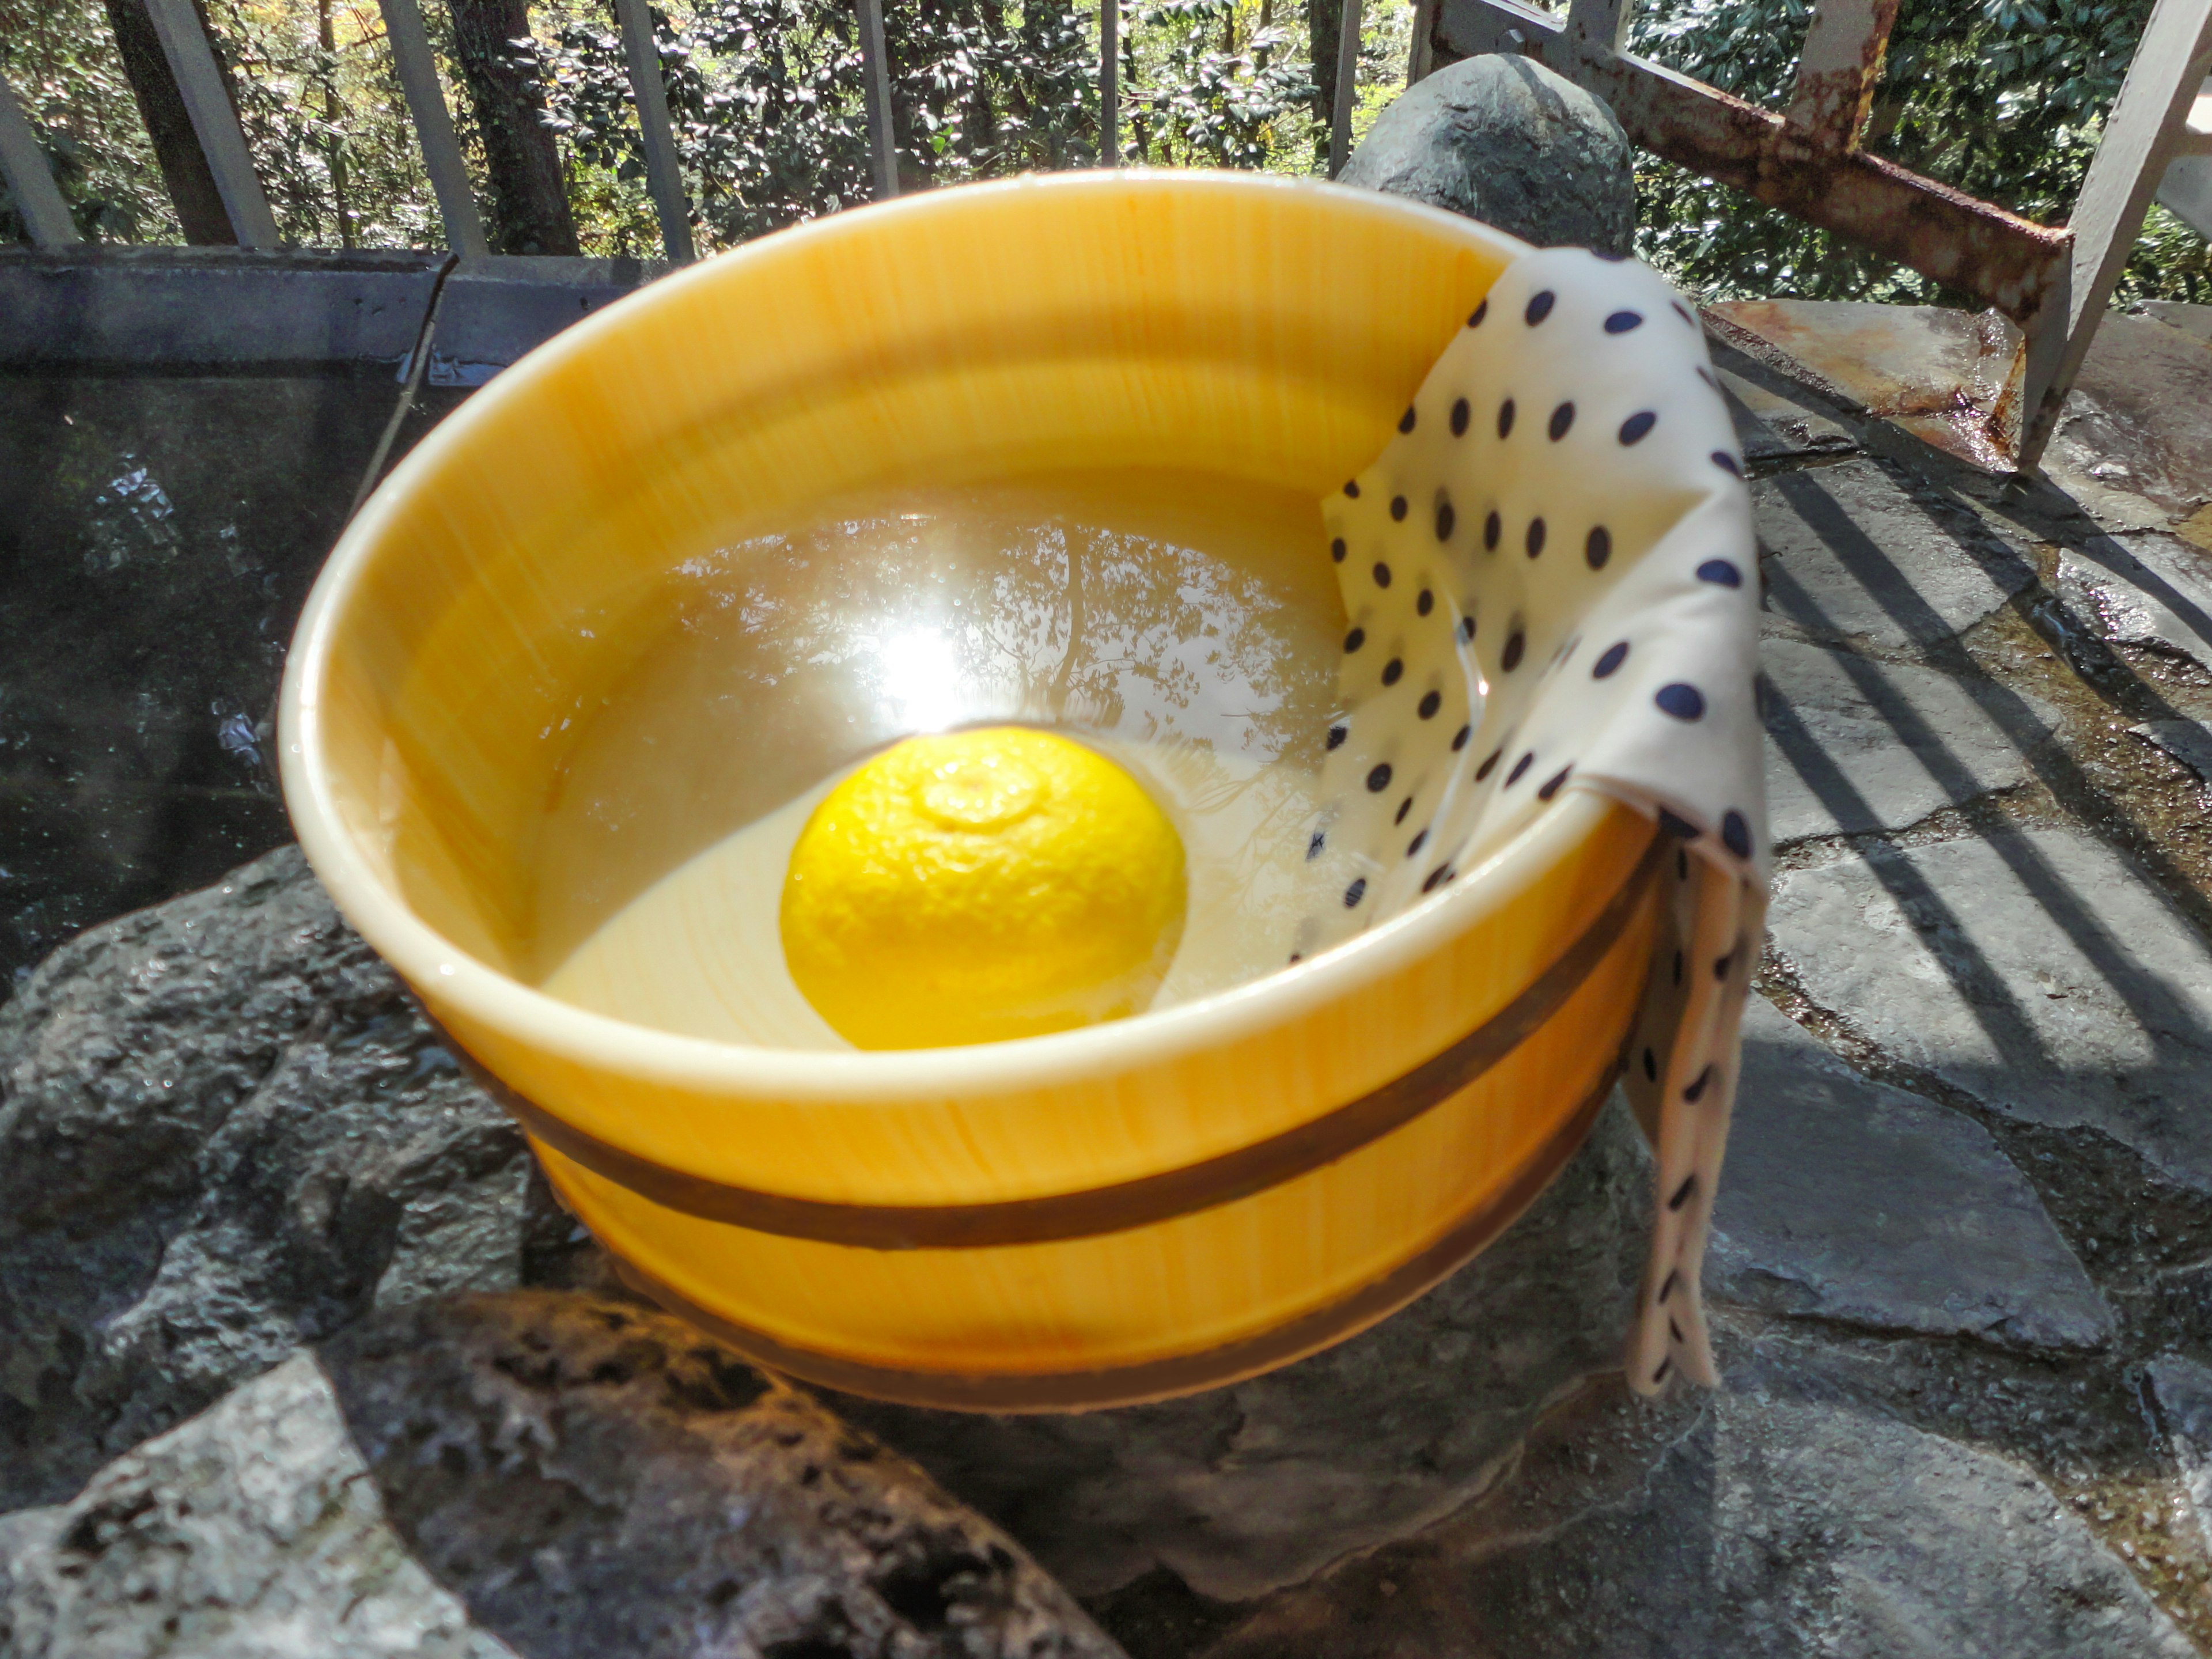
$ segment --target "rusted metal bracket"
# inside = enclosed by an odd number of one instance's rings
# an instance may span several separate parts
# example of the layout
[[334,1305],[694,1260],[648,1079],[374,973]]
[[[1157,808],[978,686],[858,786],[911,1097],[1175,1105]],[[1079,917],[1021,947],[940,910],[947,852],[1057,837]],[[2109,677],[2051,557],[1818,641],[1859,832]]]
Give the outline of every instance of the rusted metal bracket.
[[2021,326],[2023,339],[1990,437],[2025,471],[2037,464],[2160,179],[2182,137],[2188,104],[2212,57],[2212,0],[2159,0],[2069,226],[2049,228],[1865,152],[1861,144],[1899,0],[1820,0],[1814,9],[1788,112],[1769,111],[1624,50],[1633,0],[1575,0],[1565,18],[1511,0],[1438,0],[1437,43],[1455,55],[1519,52],[1604,98],[1632,139],[1645,149],[1878,252],[1998,310]]

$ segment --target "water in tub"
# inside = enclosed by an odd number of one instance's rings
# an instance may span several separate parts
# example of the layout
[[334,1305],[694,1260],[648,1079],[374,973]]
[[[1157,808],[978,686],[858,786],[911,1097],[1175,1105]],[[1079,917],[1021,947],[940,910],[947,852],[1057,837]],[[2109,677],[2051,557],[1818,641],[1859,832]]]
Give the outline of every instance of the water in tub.
[[1345,886],[1329,852],[1311,858],[1322,746],[1335,705],[1344,611],[1311,495],[1210,477],[1117,472],[895,495],[843,503],[797,529],[744,538],[682,561],[670,574],[664,625],[573,743],[538,852],[537,946],[544,989],[563,1000],[635,1023],[687,1035],[778,1047],[848,1048],[799,992],[786,966],[777,923],[786,866],[808,815],[841,778],[904,735],[985,724],[1036,724],[1092,746],[1124,768],[1164,808],[1184,842],[1189,886],[1184,932],[1152,1007],[1192,1000],[1281,969],[1297,920]]

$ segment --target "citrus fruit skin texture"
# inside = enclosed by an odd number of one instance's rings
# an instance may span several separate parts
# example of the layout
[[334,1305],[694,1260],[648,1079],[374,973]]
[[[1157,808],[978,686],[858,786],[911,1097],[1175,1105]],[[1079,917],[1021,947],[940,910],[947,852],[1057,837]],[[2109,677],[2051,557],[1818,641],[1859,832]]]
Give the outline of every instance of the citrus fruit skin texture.
[[855,771],[819,803],[790,857],[779,918],[786,960],[797,986],[835,1030],[862,1049],[922,1048],[999,1041],[1061,1030],[1124,1016],[1146,1007],[1168,969],[1180,939],[1188,897],[1184,848],[1155,800],[1120,767],[1079,743],[1040,730],[999,726],[906,739]]

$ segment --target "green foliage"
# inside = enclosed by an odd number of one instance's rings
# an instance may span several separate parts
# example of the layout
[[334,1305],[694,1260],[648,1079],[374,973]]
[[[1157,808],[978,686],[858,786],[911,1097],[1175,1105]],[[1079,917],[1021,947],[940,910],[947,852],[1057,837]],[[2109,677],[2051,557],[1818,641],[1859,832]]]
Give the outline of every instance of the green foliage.
[[[0,67],[42,141],[80,234],[94,240],[179,240],[181,233],[160,179],[99,0],[0,0]],[[4,185],[0,183],[0,241],[22,239],[26,234]]]
[[1130,89],[1127,120],[1133,143],[1124,160],[1167,166],[1261,168],[1275,151],[1307,137],[1316,87],[1289,30],[1263,22],[1239,38],[1240,15],[1234,0],[1158,0],[1138,10],[1123,52],[1122,80]]
[[[1869,126],[1867,147],[1907,167],[2045,222],[2062,222],[2071,206],[2151,7],[2145,0],[1903,0]],[[1783,296],[1967,304],[1926,279],[1676,167],[1650,160],[1638,171],[1639,252],[1688,286],[1717,297]],[[1633,49],[1752,101],[1777,108],[1787,100],[1810,9],[1803,0],[1656,0],[1638,14]],[[2203,242],[2163,211],[2155,211],[2124,277],[2119,297],[2212,298],[2212,270]]]
[[[1869,129],[1869,147],[1911,167],[2047,222],[2061,221],[2078,188],[2152,0],[1904,0]],[[872,192],[860,63],[851,0],[664,0],[653,15],[699,242],[713,250],[864,198]],[[443,240],[373,0],[210,0],[210,10],[264,184],[287,239],[307,245],[425,246]],[[1080,0],[889,0],[886,19],[902,188],[1094,163],[1097,147],[1097,13]],[[1308,12],[1283,0],[1123,0],[1121,128],[1124,162],[1319,171],[1328,137],[1316,118]],[[0,63],[39,125],[83,234],[108,240],[173,240],[179,234],[97,0],[0,0]],[[1639,172],[1640,250],[1686,285],[1711,294],[1959,302],[1923,278],[1678,168],[1648,161]],[[533,0],[536,39],[514,44],[541,68],[586,252],[653,255],[659,248],[623,51],[608,0]],[[1786,100],[1806,28],[1809,0],[1645,0],[1637,18],[1636,50],[1772,108]],[[2123,280],[2122,296],[2212,299],[2212,255],[2186,227],[2155,209]],[[1403,77],[1410,0],[1365,7],[1355,135],[1364,131]],[[465,148],[480,180],[483,161],[468,99],[455,94],[443,0],[422,0]],[[0,194],[0,236],[17,228]]]
[[391,57],[383,48],[381,21],[373,5],[328,0],[283,7],[254,4],[252,0],[208,0],[217,51],[226,64],[256,169],[284,240],[303,246],[424,246],[443,240]]
[[[697,225],[710,246],[727,245],[869,196],[872,181],[860,60],[852,8],[810,6],[805,0],[701,0],[679,17],[655,9],[656,40]],[[890,9],[885,22],[893,75],[894,134],[903,186],[1005,175],[1032,167],[1089,165],[1095,144],[1095,102],[1084,18],[1047,0],[1032,0],[1009,16],[994,0],[928,0]],[[548,55],[552,122],[575,164],[635,186],[643,179],[643,160],[619,36],[610,18],[581,11],[558,22]]]

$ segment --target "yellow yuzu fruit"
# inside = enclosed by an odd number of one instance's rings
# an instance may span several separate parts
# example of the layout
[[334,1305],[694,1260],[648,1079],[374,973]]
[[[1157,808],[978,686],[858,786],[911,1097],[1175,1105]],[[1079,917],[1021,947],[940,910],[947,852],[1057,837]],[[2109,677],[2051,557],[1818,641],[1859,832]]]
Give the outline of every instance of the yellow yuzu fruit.
[[861,767],[824,797],[801,833],[789,862],[779,919],[784,951],[794,981],[830,1024],[860,1048],[933,1048],[1039,1035],[1123,1016],[1145,1007],[1165,973],[1181,936],[1187,891],[1184,852],[1177,834],[1155,800],[1119,766],[1085,745],[1043,730],[994,727],[908,738]]

